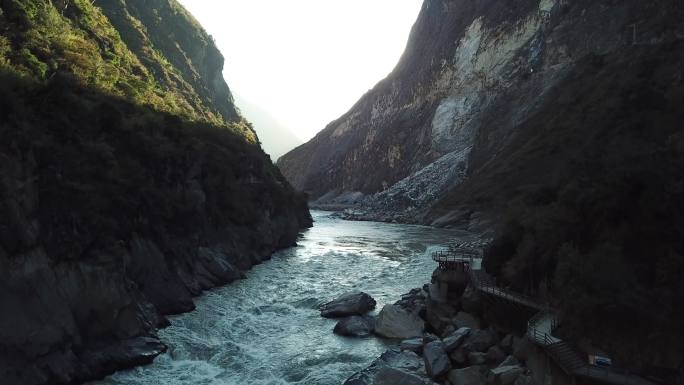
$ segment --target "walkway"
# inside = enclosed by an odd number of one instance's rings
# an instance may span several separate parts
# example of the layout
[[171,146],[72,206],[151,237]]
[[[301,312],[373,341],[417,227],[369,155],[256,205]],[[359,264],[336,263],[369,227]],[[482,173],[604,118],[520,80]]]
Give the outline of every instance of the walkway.
[[654,385],[654,383],[637,376],[610,368],[590,365],[584,355],[577,350],[570,344],[552,335],[559,322],[557,313],[537,299],[504,289],[497,286],[494,278],[487,274],[482,267],[482,258],[479,253],[456,246],[445,252],[433,253],[433,260],[439,263],[441,268],[448,268],[455,265],[463,266],[473,287],[485,294],[534,309],[539,311],[529,320],[526,336],[534,343],[542,348],[569,376],[578,377],[615,385]]

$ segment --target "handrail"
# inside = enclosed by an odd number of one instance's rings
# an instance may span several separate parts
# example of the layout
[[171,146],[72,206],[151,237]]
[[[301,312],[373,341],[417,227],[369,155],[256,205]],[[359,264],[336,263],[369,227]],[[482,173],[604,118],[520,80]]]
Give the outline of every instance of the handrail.
[[442,251],[432,252],[432,259],[437,262],[451,261],[455,262],[459,261],[468,262],[472,262],[474,258],[479,258],[479,254],[472,252],[467,251],[459,252],[455,252],[451,251],[441,250]]
[[[538,299],[499,288],[495,282],[494,278],[481,269],[473,269],[475,258],[480,258],[481,254],[471,248],[465,247],[461,244],[449,249],[432,253],[432,259],[442,266],[447,266],[451,263],[461,263],[473,287],[481,292],[493,295],[514,302],[535,308],[540,309],[527,323],[527,336],[535,343],[541,346],[544,350],[570,376],[583,375],[589,378],[601,378],[605,380],[609,379],[608,372],[619,373],[630,383],[640,383],[637,377],[614,370],[589,364],[573,346],[549,334],[559,326],[559,319],[547,303],[542,303]],[[548,333],[538,329],[538,323],[546,316],[550,317],[550,329]]]

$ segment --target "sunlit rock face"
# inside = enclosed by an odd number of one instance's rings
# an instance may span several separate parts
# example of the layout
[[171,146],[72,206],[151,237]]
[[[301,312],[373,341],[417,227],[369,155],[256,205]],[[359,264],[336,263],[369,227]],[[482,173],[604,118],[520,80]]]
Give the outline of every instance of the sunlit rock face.
[[[426,210],[505,147],[515,133],[515,128],[534,114],[550,90],[557,86],[579,62],[591,55],[604,55],[631,47],[636,35],[637,43],[659,44],[679,37],[665,26],[672,23],[661,6],[634,0],[617,2],[536,0],[510,1],[426,0],[412,32],[404,55],[393,72],[359,100],[348,113],[331,123],[312,140],[282,157],[277,165],[295,187],[307,192],[315,199],[358,190],[367,195],[358,217],[415,222],[435,220],[434,215],[425,218]],[[635,36],[633,26],[638,19],[641,23]]]

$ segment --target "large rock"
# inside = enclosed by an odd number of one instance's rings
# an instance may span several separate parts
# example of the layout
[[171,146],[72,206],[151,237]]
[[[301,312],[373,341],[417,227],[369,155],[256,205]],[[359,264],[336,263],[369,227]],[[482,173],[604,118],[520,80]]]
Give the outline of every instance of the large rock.
[[497,343],[497,338],[496,333],[490,330],[475,330],[468,336],[463,346],[467,350],[471,352],[486,352],[489,348]]
[[448,377],[449,381],[452,385],[486,385],[486,377],[485,375],[478,366],[471,366],[466,368],[460,369],[456,369],[452,370],[448,373]]
[[457,330],[445,338],[443,339],[443,343],[445,351],[449,353],[458,348],[465,340],[470,333],[472,329],[465,327]]
[[403,295],[400,300],[395,303],[395,305],[398,305],[403,308],[410,312],[418,314],[424,313],[426,310],[426,304],[427,292],[421,288],[416,288]]
[[416,353],[420,353],[423,349],[424,344],[422,338],[412,338],[414,339],[409,339],[405,340],[400,343],[400,349],[402,350],[406,350],[411,351]]
[[320,306],[321,316],[328,318],[345,317],[355,315],[362,315],[374,309],[376,305],[376,301],[368,294],[361,292],[351,292],[343,295],[334,300]]
[[502,366],[489,370],[489,380],[491,385],[510,385],[514,384],[519,376],[524,373],[524,369],[519,366]]
[[453,326],[453,319],[458,311],[457,307],[447,302],[439,302],[432,300],[428,300],[426,303],[426,310],[425,319],[430,326],[432,330],[436,331],[440,335],[442,335],[448,327]]
[[388,350],[377,359],[367,368],[354,374],[344,382],[344,385],[433,385],[432,381],[425,375],[423,362],[415,353],[411,352],[395,350]]
[[451,368],[451,363],[443,347],[443,344],[439,341],[434,341],[424,346],[423,355],[427,374],[434,379],[446,374]]
[[374,329],[375,319],[369,316],[352,316],[339,321],[335,326],[333,332],[338,335],[354,337],[363,337],[371,335]]
[[407,339],[422,336],[424,329],[424,322],[417,315],[410,313],[398,306],[394,305],[385,305],[378,315],[375,327],[375,333],[383,337],[399,339]]
[[481,328],[481,322],[479,318],[471,314],[464,312],[459,312],[453,320],[454,325],[458,328],[462,328],[464,327],[477,330]]

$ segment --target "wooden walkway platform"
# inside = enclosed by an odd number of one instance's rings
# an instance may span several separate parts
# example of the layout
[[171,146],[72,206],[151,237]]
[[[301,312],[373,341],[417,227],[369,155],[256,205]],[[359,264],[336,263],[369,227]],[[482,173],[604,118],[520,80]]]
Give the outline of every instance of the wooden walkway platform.
[[469,280],[472,286],[482,293],[503,300],[530,308],[538,311],[529,321],[526,335],[529,340],[541,347],[558,365],[569,376],[587,379],[613,385],[655,385],[654,383],[641,377],[607,367],[590,365],[584,354],[580,352],[570,344],[552,335],[559,323],[557,313],[547,304],[543,303],[537,299],[499,287],[493,277],[486,273],[482,267],[482,257],[480,252],[470,252],[464,253],[462,248],[457,247],[450,250],[434,253],[432,257],[442,269],[449,269],[458,266],[468,273]]

